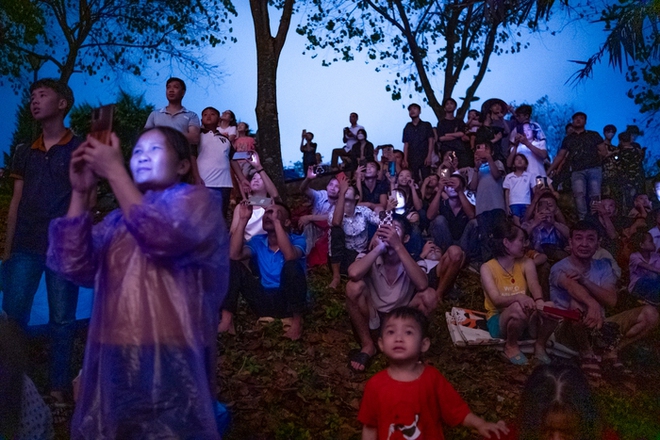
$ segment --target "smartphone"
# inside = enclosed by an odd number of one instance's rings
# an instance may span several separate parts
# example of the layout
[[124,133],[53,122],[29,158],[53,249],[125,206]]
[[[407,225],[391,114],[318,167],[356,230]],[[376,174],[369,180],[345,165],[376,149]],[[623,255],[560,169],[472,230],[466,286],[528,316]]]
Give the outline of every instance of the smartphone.
[[383,157],[390,158],[392,157],[393,153],[393,146],[384,146],[382,149],[383,153]]
[[390,176],[396,176],[396,164],[394,161],[390,161],[388,166],[390,167],[388,169]]
[[251,152],[247,151],[245,152],[235,152],[232,158],[232,160],[250,160],[252,156]]
[[383,225],[392,225],[393,216],[393,212],[390,210],[386,210],[388,211],[380,211],[379,214],[379,227]]
[[452,150],[453,151],[449,151],[449,157],[453,160],[451,161],[456,160],[457,157],[456,152]]
[[270,198],[258,196],[250,196],[248,199],[248,204],[254,206],[259,206],[263,207],[270,206],[272,203],[272,199]]
[[537,176],[539,177],[536,177],[536,186],[539,187],[543,185],[544,184],[543,179],[541,176]]
[[451,174],[449,169],[447,168],[441,168],[439,174],[440,177],[445,179],[450,177]]
[[325,171],[324,167],[319,165],[313,168],[313,170],[314,174],[319,175],[324,173]]
[[596,205],[601,203],[601,196],[599,195],[595,195],[591,197],[591,206]]
[[358,165],[361,166],[366,166],[367,160],[365,159],[359,159],[358,161]]
[[115,105],[112,104],[92,109],[91,114],[91,130],[90,135],[104,144],[109,145],[110,143],[110,135],[112,132],[112,125]]
[[343,172],[339,172],[336,176],[337,180],[340,180],[347,179],[347,177],[345,173]]

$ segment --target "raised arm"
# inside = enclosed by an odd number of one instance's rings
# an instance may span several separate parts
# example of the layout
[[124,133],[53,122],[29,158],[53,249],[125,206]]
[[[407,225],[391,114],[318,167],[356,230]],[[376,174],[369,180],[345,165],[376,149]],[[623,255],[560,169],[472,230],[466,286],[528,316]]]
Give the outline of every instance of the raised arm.
[[252,207],[245,200],[236,206],[236,227],[231,231],[229,243],[229,256],[231,260],[244,260],[251,257],[251,250],[244,244],[244,235],[246,226],[252,214]]

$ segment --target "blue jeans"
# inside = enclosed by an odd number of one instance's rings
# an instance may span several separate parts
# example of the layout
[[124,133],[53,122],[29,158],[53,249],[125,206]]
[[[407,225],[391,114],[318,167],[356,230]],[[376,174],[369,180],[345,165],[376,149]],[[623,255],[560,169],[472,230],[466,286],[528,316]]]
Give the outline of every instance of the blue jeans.
[[601,196],[602,172],[601,166],[572,172],[571,177],[572,190],[574,196],[579,218],[583,220],[589,211],[588,200],[594,196]]
[[49,328],[52,342],[50,379],[52,388],[56,390],[67,389],[71,383],[70,365],[73,348],[76,310],[78,298],[78,287],[46,267],[45,256],[28,253],[14,253],[2,266],[4,286],[3,308],[10,318],[16,321],[26,330],[34,298],[42,275],[45,271],[49,310]]

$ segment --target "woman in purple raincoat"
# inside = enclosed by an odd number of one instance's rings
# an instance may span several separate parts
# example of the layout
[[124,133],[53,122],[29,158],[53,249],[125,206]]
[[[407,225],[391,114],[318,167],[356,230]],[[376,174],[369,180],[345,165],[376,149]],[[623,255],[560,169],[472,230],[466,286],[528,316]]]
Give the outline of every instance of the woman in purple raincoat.
[[[228,266],[226,229],[223,222],[220,197],[203,187],[183,184],[190,171],[189,147],[184,135],[172,129],[160,127],[144,132],[137,141],[130,160],[131,177],[125,168],[118,139],[113,134],[110,146],[90,137],[71,155],[70,174],[73,191],[67,216],[51,222],[48,266],[79,285],[94,285],[95,296],[83,366],[80,390],[72,424],[71,436],[75,439],[187,438],[204,439],[219,438],[214,416],[216,356],[216,331],[219,307],[226,292]],[[98,178],[107,178],[120,206],[94,227],[90,209]]]

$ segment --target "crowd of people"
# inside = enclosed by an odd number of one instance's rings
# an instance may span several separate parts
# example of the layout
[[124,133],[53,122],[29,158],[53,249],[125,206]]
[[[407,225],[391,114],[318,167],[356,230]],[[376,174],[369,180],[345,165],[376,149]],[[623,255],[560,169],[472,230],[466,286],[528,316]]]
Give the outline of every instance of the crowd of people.
[[[219,438],[216,375],[216,333],[237,333],[234,318],[242,299],[261,322],[282,320],[284,338],[300,340],[308,307],[307,267],[327,264],[333,276],[327,288],[344,290],[347,311],[360,348],[349,352],[347,368],[363,374],[379,349],[389,361],[389,368],[368,380],[358,417],[366,439],[389,438],[394,432],[442,439],[442,426],[463,424],[487,438],[513,438],[540,425],[559,430],[546,419],[542,424],[527,405],[519,425],[510,430],[503,422],[490,423],[475,415],[439,371],[420,362],[420,355],[429,349],[428,325],[441,301],[462,301],[456,280],[464,268],[480,274],[489,335],[502,340],[504,361],[520,366],[531,362],[518,343],[523,338],[534,339],[534,360],[543,366],[530,379],[528,399],[538,398],[540,382],[575,382],[586,394],[576,397],[560,387],[542,403],[561,413],[577,398],[585,408],[592,404],[584,377],[601,378],[603,368],[625,371],[618,351],[656,329],[660,299],[660,211],[650,201],[660,197],[660,181],[656,181],[650,198],[643,168],[645,150],[634,140],[641,132],[631,125],[612,143],[617,128],[608,124],[601,135],[586,128],[587,115],[578,111],[569,123],[557,156],[551,161],[542,127],[532,119],[532,107],[524,104],[514,109],[499,99],[488,100],[481,111],[469,110],[466,123],[455,115],[458,103],[450,97],[443,102],[445,114],[435,127],[420,119],[421,107],[411,103],[400,149],[391,144],[374,147],[354,112],[342,134],[343,148],[333,149],[330,177],[320,165],[313,133],[303,130],[300,148],[306,173],[299,190],[312,206],[308,214],[294,217],[261,163],[258,145],[232,111],[206,107],[200,118],[181,104],[187,88],[183,80],[171,77],[165,86],[168,105],[151,113],[133,148],[127,171],[116,135],[107,144],[94,137],[81,138],[63,125],[74,98],[70,88],[49,78],[32,84],[30,108],[43,133],[33,143],[17,146],[11,172],[14,182],[2,269],[6,324],[26,329],[35,292],[45,272],[53,343],[50,378],[50,398],[61,404],[71,399],[71,361],[78,286],[94,286],[95,296],[71,430],[72,438],[139,438],[145,436]],[[33,396],[35,387],[25,374],[22,387],[13,387],[2,413],[14,422],[0,424],[0,435],[48,432],[46,410]],[[92,215],[99,179],[107,179],[120,207],[95,225]],[[580,369],[557,365],[546,349],[550,337],[577,353]],[[563,414],[573,430],[601,430],[592,413]],[[608,317],[620,295],[634,295],[641,305]],[[20,374],[20,364],[0,360],[0,373]],[[313,189],[320,176],[327,181],[325,189]],[[22,402],[33,402],[28,414]]]

